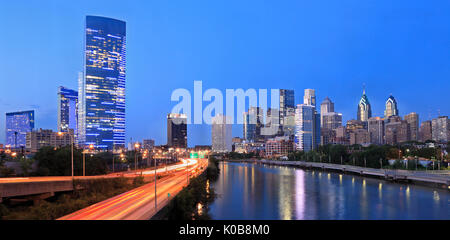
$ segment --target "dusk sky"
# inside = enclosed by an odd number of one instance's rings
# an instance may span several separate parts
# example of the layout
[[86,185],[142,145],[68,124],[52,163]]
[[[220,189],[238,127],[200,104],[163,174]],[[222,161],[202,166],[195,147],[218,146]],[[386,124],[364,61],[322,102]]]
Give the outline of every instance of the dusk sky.
[[[0,143],[5,143],[5,112],[25,110],[36,110],[36,128],[57,130],[57,88],[61,85],[78,90],[77,73],[83,70],[83,44],[85,15],[97,15],[126,20],[127,29],[126,116],[128,140],[156,139],[156,144],[166,144],[166,116],[177,102],[170,102],[171,92],[178,88],[187,88],[193,94],[193,80],[203,80],[203,89],[216,88],[225,93],[225,89],[274,88],[295,89],[295,103],[302,103],[304,88],[315,88],[318,105],[327,95],[335,104],[335,111],[343,113],[344,121],[356,118],[357,104],[361,96],[364,82],[374,116],[382,116],[386,99],[392,94],[396,98],[401,116],[416,111],[422,121],[437,117],[440,110],[441,115],[450,115],[449,99],[450,85],[450,1],[363,0],[315,1],[150,1],[60,1],[12,1],[0,0],[0,27],[2,34],[0,41],[0,81],[2,87],[0,97]],[[210,144],[210,125],[189,125],[188,130],[188,145]],[[242,137],[242,126],[235,125],[232,135]]]

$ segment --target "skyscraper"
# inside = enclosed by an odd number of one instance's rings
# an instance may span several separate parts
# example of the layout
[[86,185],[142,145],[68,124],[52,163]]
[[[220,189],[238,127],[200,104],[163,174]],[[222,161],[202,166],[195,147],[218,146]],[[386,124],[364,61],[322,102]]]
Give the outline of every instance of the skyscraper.
[[[215,152],[231,152],[232,150],[232,126],[231,124],[227,124],[227,117],[222,115],[218,115],[212,118],[212,151]],[[228,122],[230,121],[229,119]]]
[[15,148],[26,147],[26,137],[27,133],[33,131],[35,123],[34,120],[34,110],[30,111],[26,111],[6,113],[6,145],[12,146],[10,148]]
[[126,60],[126,22],[110,18],[94,16],[86,16],[85,39],[84,74],[80,80],[81,85],[79,88],[79,122],[78,135],[79,143],[86,145],[92,144],[99,149],[111,149],[125,146],[125,82]]
[[417,113],[413,112],[408,114],[403,118],[406,120],[410,129],[410,136],[411,134],[410,140],[417,141],[419,140],[419,117]]
[[401,119],[401,117],[397,116],[392,116],[385,120],[385,143],[388,144],[393,145],[399,143],[405,142],[410,140],[410,134],[408,124],[406,121]]
[[423,121],[420,126],[419,133],[420,141],[424,142],[428,140],[432,140],[432,122],[430,121]]
[[304,92],[304,99],[303,104],[307,105],[316,106],[316,102],[315,91],[314,89],[305,89]]
[[68,132],[69,129],[73,129],[76,135],[77,129],[77,117],[78,92],[74,90],[69,89],[62,86],[58,87],[58,111],[57,115],[58,125],[58,132]]
[[368,126],[369,140],[371,144],[381,145],[384,144],[384,121],[382,118],[378,117],[373,117],[368,119]]
[[446,116],[439,116],[438,118],[432,119],[432,140],[439,142],[445,143],[449,141],[450,141],[450,119]]
[[275,108],[268,108],[267,112],[266,119],[265,129],[261,129],[261,134],[264,135],[265,139],[266,139],[277,136],[281,136],[282,134],[282,129],[280,126],[279,110]]
[[171,147],[178,148],[187,148],[187,115],[185,114],[171,113],[167,115],[167,145]]
[[263,113],[261,108],[259,107],[250,107],[248,111],[249,112],[244,112],[244,119],[243,117],[244,122],[243,131],[244,139],[249,142],[253,142],[264,141],[264,136],[261,135],[261,129],[263,121]]
[[320,106],[321,121],[321,125],[323,128],[323,118],[325,114],[332,112],[334,112],[334,104],[327,96],[323,101]]
[[333,130],[341,126],[342,126],[342,115],[341,113],[333,112],[330,112],[326,113],[321,113],[321,119],[322,121],[321,128],[326,129]]
[[295,101],[294,90],[280,89],[280,93],[279,114],[279,118],[280,118],[279,122],[280,126],[283,126],[285,118],[288,114],[290,112],[294,112],[295,110]]
[[368,98],[365,93],[365,90],[363,90],[363,94],[359,102],[357,112],[357,120],[362,121],[366,121],[370,118],[372,117],[371,105],[370,104]]
[[390,96],[387,100],[385,106],[385,113],[384,111],[385,118],[387,118],[391,116],[398,116],[398,112],[397,103],[395,99],[391,94]]
[[296,150],[307,151],[313,150],[317,148],[320,143],[320,114],[317,114],[315,107],[311,105],[299,104],[296,109],[295,119],[296,123],[295,130],[295,142]]

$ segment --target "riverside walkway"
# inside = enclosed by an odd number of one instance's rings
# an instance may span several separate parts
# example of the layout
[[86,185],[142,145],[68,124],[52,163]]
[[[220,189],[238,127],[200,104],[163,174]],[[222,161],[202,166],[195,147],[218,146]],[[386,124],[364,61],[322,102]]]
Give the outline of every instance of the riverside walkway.
[[272,160],[262,159],[264,160],[246,159],[241,160],[226,160],[231,162],[235,161],[256,163],[273,165],[288,166],[298,167],[310,169],[317,169],[338,171],[340,172],[358,174],[362,176],[368,176],[382,178],[388,180],[397,181],[418,182],[436,184],[450,190],[450,171],[446,170],[436,171],[438,170],[422,171],[403,170],[385,169],[379,169],[339,164],[323,163],[314,162],[292,161]]

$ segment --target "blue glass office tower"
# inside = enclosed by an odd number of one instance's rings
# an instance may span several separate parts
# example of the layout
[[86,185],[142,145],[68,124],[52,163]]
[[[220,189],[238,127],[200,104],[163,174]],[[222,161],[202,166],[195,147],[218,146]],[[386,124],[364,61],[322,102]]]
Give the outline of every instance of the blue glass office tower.
[[68,132],[72,128],[76,134],[77,130],[77,116],[78,92],[74,90],[61,86],[58,89],[58,114],[57,118],[58,122],[58,131],[63,132]]
[[295,118],[295,138],[294,138],[296,149],[303,151],[308,151],[317,149],[320,143],[320,114],[317,113],[314,106],[310,105],[303,104],[299,104],[296,109]]
[[27,132],[31,132],[34,128],[34,111],[32,110],[30,111],[26,111],[6,113],[6,145],[8,145],[12,148],[18,148],[26,146],[26,136]]
[[79,90],[79,106],[78,143],[81,145],[86,145],[93,144],[97,150],[104,150],[116,148],[125,146],[125,82],[126,60],[126,22],[105,17],[91,16],[87,16],[85,30],[85,47],[84,70],[83,75],[79,80],[80,85]]

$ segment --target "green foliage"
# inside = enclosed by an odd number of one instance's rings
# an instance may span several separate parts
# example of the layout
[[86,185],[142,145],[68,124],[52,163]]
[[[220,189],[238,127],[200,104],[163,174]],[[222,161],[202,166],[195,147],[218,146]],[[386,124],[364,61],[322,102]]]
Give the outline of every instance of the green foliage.
[[[71,176],[71,146],[66,146],[61,148],[45,147],[41,148],[35,155],[34,158],[38,163],[38,175],[43,176]],[[112,160],[112,153],[99,153],[94,155],[86,154],[85,157],[85,167],[86,175],[97,175],[106,174],[108,170],[107,163]],[[83,158],[81,149],[75,149],[73,154],[74,158],[74,175],[82,175],[83,171]]]
[[209,162],[209,164],[206,170],[206,178],[213,181],[217,180],[218,177],[220,173],[219,164],[219,160],[213,157],[210,157]]
[[49,220],[56,219],[96,203],[130,190],[145,183],[140,180],[133,179],[132,183],[125,178],[103,178],[105,179],[82,180],[77,180],[73,183],[77,186],[78,190],[58,196],[56,200],[52,201],[48,201],[42,200],[38,205],[17,207],[9,209],[0,204],[0,217],[3,213],[3,219],[8,220],[20,219],[35,220]]
[[1,220],[4,218],[2,217],[9,214],[9,210],[8,209],[5,205],[1,204],[0,205],[0,220]]
[[[170,220],[206,220],[210,219],[208,204],[213,201],[216,196],[212,188],[207,189],[207,181],[214,181],[218,178],[220,171],[219,166],[219,162],[215,157],[210,157],[208,166],[205,173],[191,180],[189,186],[180,191],[176,197],[169,203],[167,217]],[[199,202],[204,208],[203,212],[200,215],[196,206]]]
[[143,183],[144,185],[144,177],[142,176],[138,176],[134,178],[133,181],[133,185],[138,186],[142,185]]
[[20,165],[22,171],[24,176],[28,176],[29,175],[31,170],[32,170],[32,166],[34,162],[34,159],[30,158],[21,157],[19,161]]

